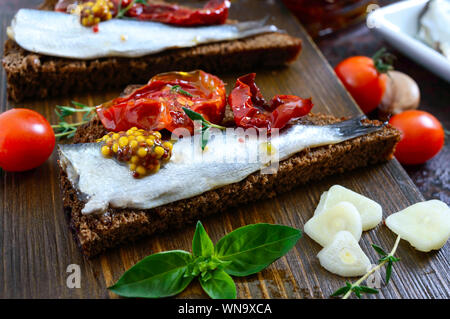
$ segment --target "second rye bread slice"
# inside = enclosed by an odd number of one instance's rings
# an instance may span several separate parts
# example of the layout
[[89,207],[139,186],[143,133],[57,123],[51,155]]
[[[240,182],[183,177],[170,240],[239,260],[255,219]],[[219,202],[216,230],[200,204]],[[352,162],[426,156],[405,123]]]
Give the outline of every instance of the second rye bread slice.
[[[190,48],[170,50],[138,58],[103,58],[91,60],[78,60],[54,57],[34,53],[23,49],[10,39],[5,42],[2,63],[6,72],[8,97],[16,102],[28,98],[44,98],[49,96],[66,95],[70,93],[94,91],[123,87],[130,83],[143,83],[156,74],[169,71],[182,70],[186,71],[200,69],[214,74],[223,72],[252,70],[256,68],[267,68],[281,66],[296,59],[302,49],[302,41],[295,37],[282,33],[268,33],[237,40],[201,45]],[[57,0],[47,0],[40,8],[44,10],[53,10]]]
[[[60,169],[60,179],[64,209],[69,218],[74,237],[84,255],[92,257],[109,248],[160,232],[182,228],[208,215],[224,213],[232,213],[230,208],[256,201],[267,199],[292,189],[297,186],[332,175],[386,161],[392,158],[395,147],[400,138],[400,132],[388,124],[379,131],[337,144],[323,146],[311,149],[306,149],[281,162],[276,174],[262,174],[258,172],[252,174],[240,182],[221,187],[191,198],[177,201],[169,204],[148,210],[132,209],[110,209],[103,215],[83,215],[81,211],[85,203],[78,198],[77,190],[73,188],[64,171]],[[78,143],[94,142],[107,132],[97,118],[84,126],[79,128],[73,142]],[[324,125],[338,122],[344,120],[331,116],[316,114],[310,114],[300,119],[302,124]],[[382,124],[376,121],[367,121],[373,124]]]

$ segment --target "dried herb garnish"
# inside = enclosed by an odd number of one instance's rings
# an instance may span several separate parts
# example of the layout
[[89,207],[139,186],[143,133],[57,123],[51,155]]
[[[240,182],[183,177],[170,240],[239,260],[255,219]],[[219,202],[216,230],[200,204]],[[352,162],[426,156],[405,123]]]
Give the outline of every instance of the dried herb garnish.
[[226,129],[226,127],[214,124],[205,119],[202,115],[190,109],[183,107],[183,109],[187,116],[193,121],[201,121],[202,126],[201,130],[202,138],[202,145],[201,143],[202,150],[204,150],[208,142],[210,134],[209,135],[209,130],[212,128],[216,128],[222,130]]
[[[58,117],[58,125],[51,125],[55,133],[55,137],[59,139],[64,138],[72,138],[75,134],[78,127],[84,124],[89,122],[95,114],[95,107],[91,107],[84,104],[78,102],[72,101],[71,103],[76,107],[70,106],[63,106],[57,105],[55,111]],[[76,123],[68,123],[65,118],[72,115],[76,113],[84,113],[81,121]]]
[[387,285],[391,277],[393,264],[401,259],[394,257],[394,256],[401,238],[398,236],[396,240],[393,248],[389,254],[385,252],[382,248],[374,244],[371,245],[377,253],[381,255],[381,257],[378,261],[378,264],[367,272],[367,273],[354,283],[346,282],[346,285],[336,290],[331,296],[335,297],[343,295],[342,299],[347,299],[353,292],[359,299],[363,293],[368,294],[376,294],[380,292],[376,289],[361,285],[362,282],[366,280],[369,276],[382,267],[387,263],[386,272],[385,282]]

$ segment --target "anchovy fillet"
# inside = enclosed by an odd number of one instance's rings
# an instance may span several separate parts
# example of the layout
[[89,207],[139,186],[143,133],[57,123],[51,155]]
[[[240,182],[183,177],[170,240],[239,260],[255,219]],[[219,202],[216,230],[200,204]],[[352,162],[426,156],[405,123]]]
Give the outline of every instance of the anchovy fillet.
[[58,145],[58,151],[61,165],[72,184],[86,203],[82,211],[84,214],[105,212],[110,208],[128,208],[149,209],[183,199],[190,198],[216,188],[241,181],[249,175],[267,166],[270,160],[284,160],[306,148],[310,148],[338,143],[379,130],[383,126],[363,125],[360,117],[328,126],[293,125],[284,130],[278,135],[272,135],[271,142],[272,157],[257,155],[267,154],[267,143],[258,138],[249,137],[244,140],[239,134],[218,131],[211,136],[206,150],[202,153],[197,137],[183,138],[174,144],[172,157],[168,163],[162,167],[158,173],[139,179],[133,178],[127,166],[111,158],[104,158],[100,151],[101,144],[95,143]]
[[265,21],[253,21],[234,24],[229,24],[199,27],[177,27],[156,22],[142,21],[127,19],[113,19],[99,23],[99,32],[93,32],[92,28],[81,26],[78,16],[58,12],[27,9],[20,9],[14,17],[7,33],[10,38],[14,40],[23,48],[33,52],[52,56],[79,59],[90,59],[106,57],[138,57],[163,51],[169,49],[191,47],[201,44],[239,39],[263,33],[280,31],[274,25],[265,25]]

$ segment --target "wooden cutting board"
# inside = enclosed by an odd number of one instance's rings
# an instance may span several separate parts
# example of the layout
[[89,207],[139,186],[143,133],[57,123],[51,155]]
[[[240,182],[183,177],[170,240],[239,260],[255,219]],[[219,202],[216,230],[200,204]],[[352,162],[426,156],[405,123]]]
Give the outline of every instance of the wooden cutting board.
[[[92,260],[85,260],[77,249],[63,212],[56,159],[54,154],[45,165],[26,173],[0,173],[0,298],[117,298],[106,289],[120,277],[124,271],[149,254],[166,250],[181,249],[190,251],[194,225],[188,225],[184,230],[169,232],[114,249]],[[277,197],[235,209],[229,212],[201,220],[214,242],[225,234],[244,225],[261,222],[278,223],[302,229],[304,224],[312,215],[321,194],[334,184],[341,184],[373,199],[382,205],[384,217],[424,199],[396,160],[387,163],[328,178]],[[278,0],[254,1],[243,0],[232,2],[231,18],[242,20],[257,19],[270,15],[270,22],[303,40],[304,47],[299,59],[289,67],[275,70],[257,70],[257,83],[267,97],[281,93],[312,97],[315,105],[314,111],[340,116],[356,116],[360,111],[335,76],[332,69],[304,30]],[[243,278],[236,278],[238,298],[326,298],[345,283],[345,279],[329,273],[320,266],[316,255],[321,247],[305,235],[289,253],[258,274]],[[402,259],[394,267],[391,283],[380,288],[380,294],[370,298],[449,298],[449,245],[436,252],[420,253],[402,239],[396,255]],[[7,101],[5,71],[0,76],[0,112],[15,107],[28,107],[38,111],[55,124],[54,105],[67,105],[71,99],[94,106],[118,95],[119,91],[54,99],[30,101],[16,104]],[[374,243],[390,251],[396,236],[381,223],[376,229],[363,233],[360,244],[373,263],[379,258],[370,245]],[[67,268],[71,263],[81,266],[81,288],[70,289],[66,286]],[[200,298],[207,297],[195,281],[179,298]],[[4,43],[6,27],[12,17],[11,13],[0,13],[1,25],[0,42]],[[227,82],[229,90],[240,73],[217,74]]]

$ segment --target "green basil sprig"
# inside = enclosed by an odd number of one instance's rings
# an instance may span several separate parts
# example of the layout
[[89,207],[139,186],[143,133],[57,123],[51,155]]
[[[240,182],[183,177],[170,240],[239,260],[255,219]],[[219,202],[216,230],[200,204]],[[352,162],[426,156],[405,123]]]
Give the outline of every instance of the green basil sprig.
[[127,297],[156,298],[173,296],[183,291],[194,278],[198,277],[200,283],[205,292],[213,299],[236,299],[236,286],[231,276],[246,276],[259,272],[289,251],[302,236],[301,231],[290,227],[263,223],[250,225],[239,228],[223,237],[215,246],[199,220],[192,242],[192,253],[180,250],[157,253],[146,257],[124,273],[117,283],[108,288],[116,294]]

